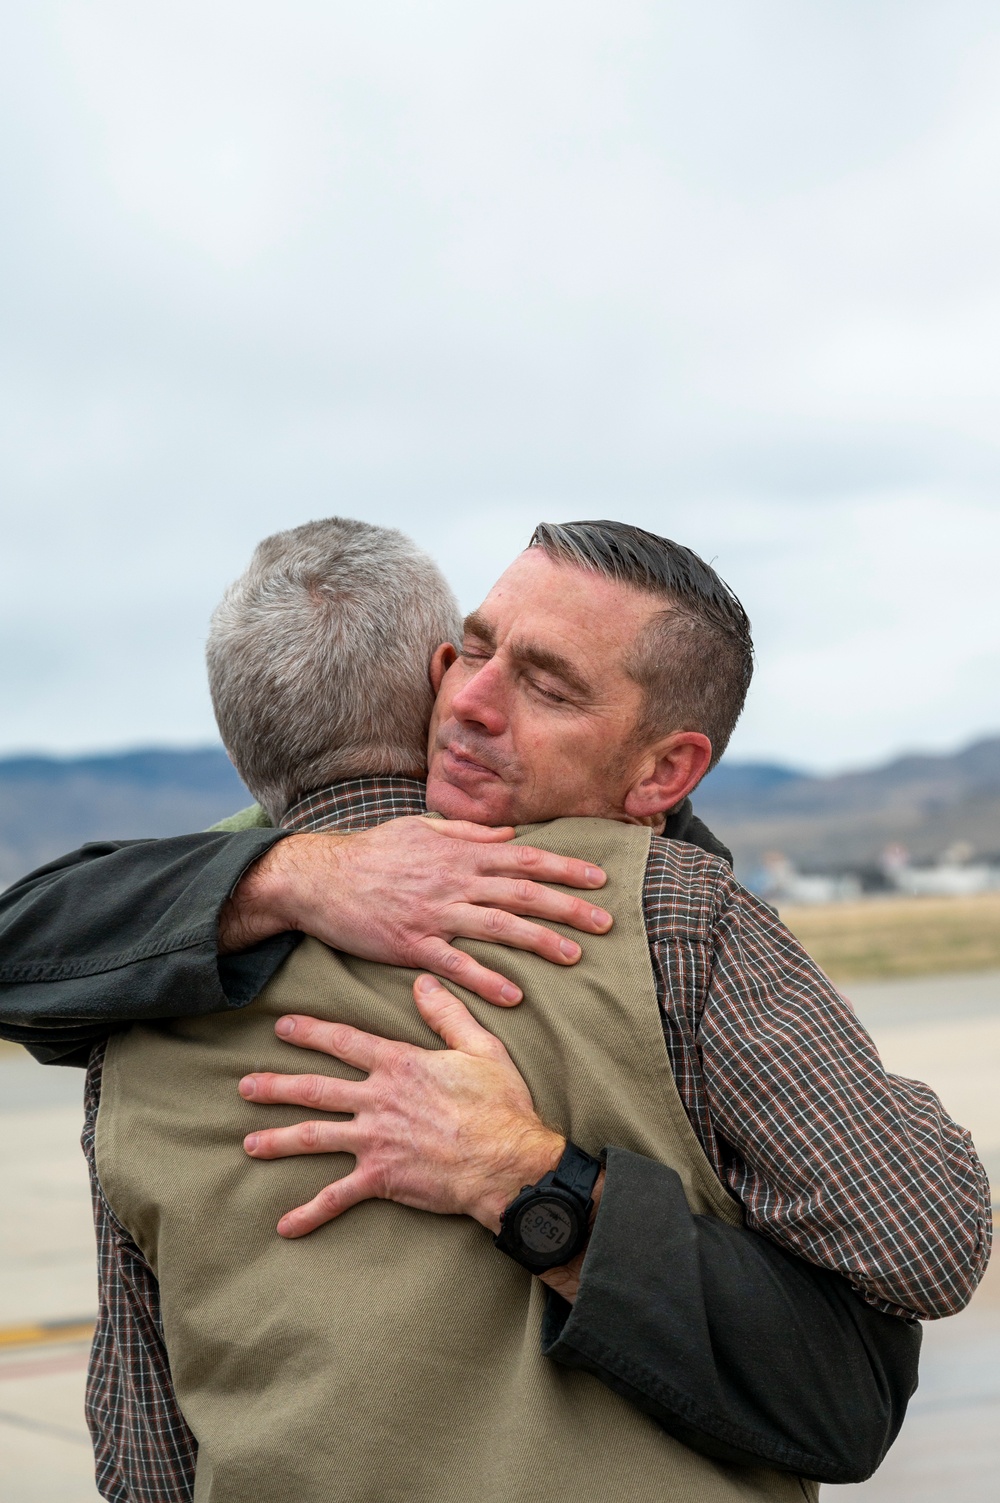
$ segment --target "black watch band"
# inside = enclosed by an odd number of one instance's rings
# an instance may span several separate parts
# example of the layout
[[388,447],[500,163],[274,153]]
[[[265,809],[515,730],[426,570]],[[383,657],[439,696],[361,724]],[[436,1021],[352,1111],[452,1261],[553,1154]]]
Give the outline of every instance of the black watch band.
[[602,1168],[602,1162],[568,1141],[558,1164],[535,1185],[524,1187],[502,1214],[500,1232],[494,1239],[496,1246],[532,1272],[542,1272],[570,1261],[585,1245],[593,1206],[592,1191]]

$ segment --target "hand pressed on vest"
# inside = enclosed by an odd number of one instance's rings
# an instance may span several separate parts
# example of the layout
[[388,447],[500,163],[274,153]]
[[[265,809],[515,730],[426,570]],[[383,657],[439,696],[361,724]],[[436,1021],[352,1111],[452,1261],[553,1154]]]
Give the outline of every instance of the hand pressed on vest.
[[552,890],[545,882],[591,890],[604,886],[605,873],[587,862],[511,842],[513,829],[410,816],[352,834],[314,833],[291,835],[279,841],[247,871],[220,914],[219,953],[238,951],[284,930],[302,930],[338,950],[365,959],[434,971],[500,1006],[519,1003],[521,990],[452,945],[453,938],[489,940],[535,953],[556,964],[573,965],[581,953],[576,943],[520,915],[567,924],[585,933],[600,934],[611,928],[611,916],[588,900]]
[[369,1073],[361,1082],[325,1076],[249,1075],[240,1082],[241,1095],[256,1102],[292,1104],[354,1115],[347,1121],[315,1121],[251,1133],[243,1144],[252,1157],[271,1159],[309,1153],[346,1152],[357,1157],[353,1172],[327,1186],[311,1202],[287,1213],[277,1225],[281,1235],[293,1237],[308,1233],[363,1200],[381,1197],[430,1212],[469,1215],[496,1232],[502,1211],[525,1184],[533,1183],[557,1164],[566,1140],[543,1124],[534,1109],[530,1092],[501,1042],[477,1023],[463,1003],[431,977],[423,976],[413,986],[419,1012],[448,1047],[440,1051],[387,1040],[344,1025],[300,1016],[278,1019],[275,1031],[288,1042],[321,1051]]

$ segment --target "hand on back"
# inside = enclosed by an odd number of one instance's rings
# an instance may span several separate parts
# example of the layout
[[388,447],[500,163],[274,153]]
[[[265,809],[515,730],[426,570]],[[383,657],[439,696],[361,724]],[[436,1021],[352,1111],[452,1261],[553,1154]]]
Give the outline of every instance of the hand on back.
[[445,1041],[445,1049],[429,1049],[379,1037],[344,1024],[297,1015],[279,1018],[274,1031],[287,1042],[336,1057],[368,1075],[362,1081],[324,1075],[251,1074],[240,1081],[240,1095],[262,1105],[282,1103],[334,1113],[352,1113],[348,1120],[306,1120],[291,1126],[258,1130],[244,1139],[245,1150],[255,1158],[272,1159],[308,1154],[349,1153],[356,1157],[352,1172],[328,1184],[313,1200],[286,1213],[277,1230],[288,1238],[306,1234],[364,1200],[378,1197],[435,1213],[469,1215],[496,1232],[501,1212],[525,1184],[534,1182],[557,1163],[566,1141],[537,1117],[529,1090],[501,1042],[478,1023],[461,1001],[428,975],[415,982],[415,1002],[426,1023]]
[[580,956],[579,946],[531,919],[546,919],[597,935],[611,928],[611,916],[585,899],[554,891],[546,882],[592,891],[605,883],[605,873],[593,865],[528,846],[511,844],[513,828],[496,829],[467,822],[407,816],[351,835],[324,833],[291,835],[276,843],[245,875],[220,914],[220,953],[237,951],[283,930],[300,930],[343,952],[372,960],[432,971],[501,1006],[519,1003],[521,990],[451,944],[455,938],[488,940],[536,953],[555,964],[572,965]]

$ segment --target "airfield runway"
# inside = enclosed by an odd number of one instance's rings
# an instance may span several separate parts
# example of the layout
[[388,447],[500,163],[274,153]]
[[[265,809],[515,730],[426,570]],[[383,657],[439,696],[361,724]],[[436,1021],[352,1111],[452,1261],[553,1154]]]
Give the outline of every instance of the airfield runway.
[[[5,1208],[0,1229],[0,1503],[98,1503],[82,1407],[88,1324],[97,1306],[87,1178],[79,1148],[82,1072],[40,1068],[18,1050],[0,1053],[0,1203]],[[1000,1472],[1000,1265],[990,1272],[968,1311],[956,1318],[926,1325],[922,1382],[898,1442],[877,1477],[859,1487],[825,1487],[823,1497],[871,1503],[937,1503],[993,1497]],[[956,1117],[971,1129],[995,1185],[1000,1186],[1000,971],[845,987],[891,1070],[931,1082]]]

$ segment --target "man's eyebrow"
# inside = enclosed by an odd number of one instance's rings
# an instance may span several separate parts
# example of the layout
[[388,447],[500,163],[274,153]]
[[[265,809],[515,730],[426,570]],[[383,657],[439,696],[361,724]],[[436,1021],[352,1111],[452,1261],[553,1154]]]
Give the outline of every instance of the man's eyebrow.
[[520,643],[513,646],[513,656],[519,661],[547,672],[560,679],[569,689],[585,699],[591,698],[593,694],[593,687],[566,658],[553,651],[531,643]]
[[463,625],[463,630],[465,634],[472,636],[487,646],[495,648],[496,644],[496,638],[495,631],[479,611],[474,611],[465,618]]
[[[551,650],[529,642],[513,644],[512,655],[518,662],[535,667],[558,678],[573,692],[588,700],[593,694],[592,687],[565,657]],[[464,632],[490,648],[496,649],[496,631],[479,611],[474,611],[463,621]]]

